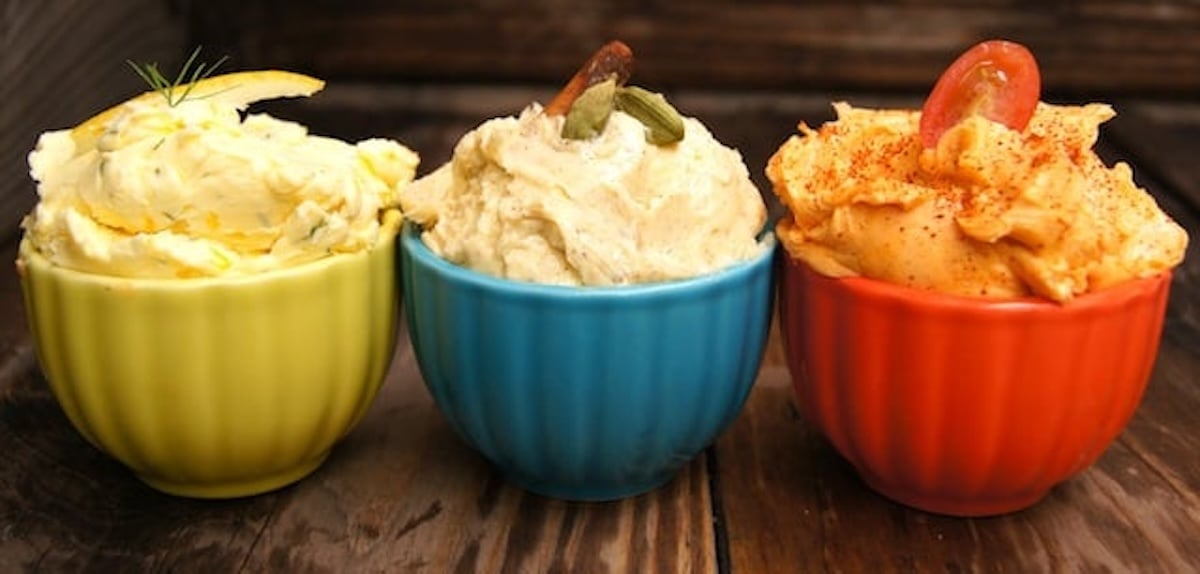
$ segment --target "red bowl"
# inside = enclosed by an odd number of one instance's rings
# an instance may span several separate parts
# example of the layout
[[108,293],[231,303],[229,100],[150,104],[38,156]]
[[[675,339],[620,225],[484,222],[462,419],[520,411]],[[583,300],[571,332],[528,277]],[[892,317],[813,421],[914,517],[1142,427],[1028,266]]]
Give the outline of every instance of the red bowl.
[[779,310],[787,358],[801,411],[876,491],[900,503],[936,513],[969,516],[994,515],[1024,509],[1042,499],[1052,487],[1090,466],[1123,429],[1141,400],[1156,358],[1170,285],[1170,272],[1078,297],[1064,305],[1035,299],[991,300],[944,295],[858,277],[831,278],[815,272],[802,262],[785,258]]

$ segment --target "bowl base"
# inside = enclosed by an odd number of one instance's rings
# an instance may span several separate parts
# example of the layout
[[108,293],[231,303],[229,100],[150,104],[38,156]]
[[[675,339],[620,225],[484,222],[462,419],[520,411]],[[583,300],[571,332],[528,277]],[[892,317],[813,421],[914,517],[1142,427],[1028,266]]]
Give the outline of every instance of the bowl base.
[[870,488],[883,496],[903,505],[919,510],[931,513],[959,517],[984,517],[1012,513],[1031,507],[1047,495],[1050,489],[1032,491],[998,496],[962,498],[951,497],[915,490],[908,486],[895,484],[860,470],[859,475]]
[[328,457],[332,450],[327,450],[316,457],[302,462],[294,466],[264,475],[240,478],[234,480],[197,482],[193,481],[180,481],[165,477],[137,474],[138,478],[153,488],[170,495],[192,498],[209,499],[226,499],[252,496],[285,487],[302,479],[316,470]]
[[613,501],[632,497],[650,492],[668,483],[674,478],[676,470],[633,483],[612,484],[578,483],[571,484],[549,483],[539,479],[525,477],[512,473],[505,473],[506,478],[516,486],[537,495],[566,501],[581,502],[598,502]]

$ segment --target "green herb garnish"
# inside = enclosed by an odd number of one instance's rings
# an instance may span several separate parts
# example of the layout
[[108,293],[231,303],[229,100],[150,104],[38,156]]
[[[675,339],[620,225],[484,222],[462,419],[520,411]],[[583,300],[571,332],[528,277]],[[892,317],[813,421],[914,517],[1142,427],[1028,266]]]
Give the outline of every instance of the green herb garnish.
[[170,107],[174,107],[188,98],[196,82],[209,76],[229,58],[225,55],[211,65],[197,61],[201,48],[197,47],[187,59],[174,80],[170,80],[163,75],[159,69],[157,63],[139,64],[132,61],[126,61],[140,77],[154,90],[162,94]]

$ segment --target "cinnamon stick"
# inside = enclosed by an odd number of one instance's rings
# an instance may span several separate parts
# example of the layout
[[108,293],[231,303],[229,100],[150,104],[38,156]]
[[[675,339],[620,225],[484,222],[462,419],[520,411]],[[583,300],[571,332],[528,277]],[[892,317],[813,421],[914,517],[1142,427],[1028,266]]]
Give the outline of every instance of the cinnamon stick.
[[544,109],[544,113],[550,116],[565,115],[577,97],[590,86],[615,76],[618,85],[623,85],[631,75],[633,67],[633,51],[623,42],[614,40],[604,45],[587,60]]

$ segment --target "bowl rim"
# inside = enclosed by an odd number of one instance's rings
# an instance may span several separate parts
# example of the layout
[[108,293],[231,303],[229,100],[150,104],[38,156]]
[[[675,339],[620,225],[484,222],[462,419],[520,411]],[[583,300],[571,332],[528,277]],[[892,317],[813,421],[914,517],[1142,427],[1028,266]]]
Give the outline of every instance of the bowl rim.
[[699,290],[744,280],[764,267],[769,274],[778,244],[772,229],[767,228],[759,236],[759,242],[763,247],[760,253],[750,259],[694,277],[637,284],[600,286],[546,284],[502,278],[452,263],[433,252],[420,237],[420,225],[412,221],[406,221],[400,233],[401,250],[411,261],[459,284],[476,288],[507,292],[516,296],[551,297],[581,299],[603,299],[653,296],[694,289]]
[[185,290],[233,286],[242,286],[284,280],[288,278],[319,273],[324,269],[361,258],[367,258],[381,249],[393,245],[401,227],[402,219],[397,209],[389,208],[380,213],[380,226],[375,244],[359,251],[330,253],[317,259],[290,266],[242,275],[190,277],[186,278],[158,277],[130,277],[89,272],[57,265],[35,247],[27,235],[20,239],[16,264],[19,276],[24,279],[26,274],[32,272],[54,277],[58,280],[110,287],[115,285],[127,288],[170,290]]
[[1134,278],[1111,285],[1102,289],[1081,294],[1062,302],[1031,296],[999,298],[991,298],[945,293],[897,284],[862,276],[831,276],[820,273],[807,263],[789,254],[784,254],[785,265],[810,281],[814,279],[860,296],[881,300],[886,300],[908,305],[947,310],[1029,312],[1072,309],[1077,310],[1122,306],[1134,299],[1147,296],[1161,288],[1169,288],[1174,269],[1169,269],[1147,276]]

